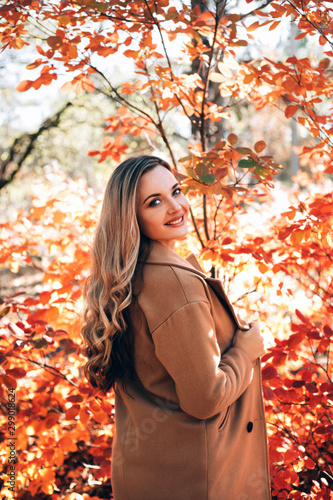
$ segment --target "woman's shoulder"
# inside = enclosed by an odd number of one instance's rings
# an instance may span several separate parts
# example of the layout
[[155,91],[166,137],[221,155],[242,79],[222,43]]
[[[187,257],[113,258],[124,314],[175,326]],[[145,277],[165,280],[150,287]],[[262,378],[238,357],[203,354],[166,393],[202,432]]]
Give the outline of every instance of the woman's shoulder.
[[141,308],[145,314],[152,315],[156,318],[156,321],[160,321],[168,317],[180,308],[190,303],[199,302],[209,302],[209,293],[202,273],[198,273],[192,265],[188,263],[181,257],[177,255],[175,256],[173,251],[168,252],[163,249],[157,249],[160,251],[154,253],[146,261],[141,263],[137,268],[135,280],[134,293]]
[[146,263],[143,267],[141,286],[139,293],[136,296],[137,301],[147,320],[152,332],[161,324],[174,314],[178,310],[188,305],[203,302],[209,302],[207,287],[203,279],[199,276],[186,269],[180,268],[171,264],[152,264]]
[[207,287],[204,278],[189,267],[182,267],[172,263],[157,263],[153,264],[148,262],[143,265],[142,272],[142,277],[143,293],[154,296],[166,296],[172,294],[176,297],[178,302],[184,302],[184,303],[207,299],[206,290]]

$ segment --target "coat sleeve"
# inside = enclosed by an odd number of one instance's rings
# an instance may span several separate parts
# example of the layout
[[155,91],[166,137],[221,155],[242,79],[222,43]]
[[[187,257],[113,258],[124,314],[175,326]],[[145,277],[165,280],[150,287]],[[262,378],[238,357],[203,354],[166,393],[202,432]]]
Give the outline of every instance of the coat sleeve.
[[198,419],[205,419],[223,411],[241,395],[250,383],[253,375],[253,364],[247,353],[238,347],[231,347],[222,355],[216,338],[215,327],[210,308],[210,303],[206,301],[195,301],[184,304],[170,315],[151,332],[157,357],[174,381],[181,408],[187,413]]

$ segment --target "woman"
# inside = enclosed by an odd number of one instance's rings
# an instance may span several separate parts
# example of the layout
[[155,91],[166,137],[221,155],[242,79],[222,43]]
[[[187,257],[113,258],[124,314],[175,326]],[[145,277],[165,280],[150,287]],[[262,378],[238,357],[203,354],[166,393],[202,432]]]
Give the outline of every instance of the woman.
[[192,254],[186,261],[174,251],[175,241],[186,236],[189,205],[167,163],[153,155],[128,159],[116,168],[108,183],[92,249],[92,272],[85,289],[86,307],[83,335],[86,341],[88,360],[85,372],[91,383],[106,392],[115,386],[115,433],[112,453],[111,480],[114,500],[270,500],[266,429],[262,397],[259,358],[264,352],[263,341],[256,323],[241,325],[218,280],[206,277]]

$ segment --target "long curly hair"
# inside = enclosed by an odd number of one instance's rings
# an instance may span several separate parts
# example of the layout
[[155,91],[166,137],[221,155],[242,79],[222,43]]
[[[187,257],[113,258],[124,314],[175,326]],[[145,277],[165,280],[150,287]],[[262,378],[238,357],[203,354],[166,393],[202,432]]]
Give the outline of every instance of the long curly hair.
[[92,263],[90,276],[86,279],[84,289],[85,308],[83,326],[81,330],[85,346],[85,353],[88,358],[85,368],[85,374],[92,386],[100,388],[105,394],[114,386],[117,379],[121,379],[125,383],[129,378],[136,379],[134,364],[133,338],[129,320],[128,307],[134,299],[132,287],[134,275],[137,267],[138,258],[146,258],[149,252],[149,239],[141,233],[137,219],[137,198],[138,188],[142,175],[160,165],[171,171],[170,165],[159,157],[145,155],[127,159],[116,167],[107,184],[99,220],[97,225],[91,250],[91,259]]

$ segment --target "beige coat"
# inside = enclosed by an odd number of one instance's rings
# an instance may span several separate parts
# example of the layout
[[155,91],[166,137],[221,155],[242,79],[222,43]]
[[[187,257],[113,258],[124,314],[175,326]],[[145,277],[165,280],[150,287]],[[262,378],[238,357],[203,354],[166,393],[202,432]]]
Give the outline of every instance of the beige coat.
[[154,241],[151,253],[135,281],[135,291],[141,290],[137,298],[137,305],[132,303],[130,313],[134,335],[135,365],[141,384],[129,383],[126,388],[131,397],[124,392],[121,382],[117,383],[116,408],[116,428],[112,450],[111,480],[115,500],[271,500],[268,466],[267,438],[261,384],[260,361],[253,365],[245,351],[231,344],[236,327],[247,328],[240,324],[219,280],[208,278],[203,272],[193,255],[185,260],[172,250]]

